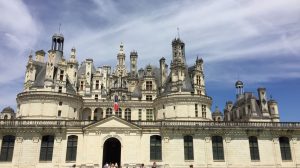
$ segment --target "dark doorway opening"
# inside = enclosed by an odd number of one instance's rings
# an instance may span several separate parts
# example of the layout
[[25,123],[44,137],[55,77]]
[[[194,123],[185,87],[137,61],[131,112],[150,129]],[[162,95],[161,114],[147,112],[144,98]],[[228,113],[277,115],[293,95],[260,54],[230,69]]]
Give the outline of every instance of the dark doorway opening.
[[110,138],[105,141],[103,149],[103,158],[102,163],[103,165],[107,163],[109,164],[111,163],[115,164],[116,162],[120,167],[121,161],[121,144],[119,140],[115,138]]

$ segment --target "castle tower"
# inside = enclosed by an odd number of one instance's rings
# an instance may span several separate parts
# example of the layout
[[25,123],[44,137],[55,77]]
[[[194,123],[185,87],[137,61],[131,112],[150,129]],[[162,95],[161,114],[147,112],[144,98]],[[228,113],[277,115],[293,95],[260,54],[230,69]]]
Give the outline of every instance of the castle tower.
[[279,118],[280,119],[279,115],[278,104],[276,101],[271,98],[272,99],[268,101],[268,106],[270,111],[271,119],[272,117],[272,122],[280,122]]
[[136,51],[132,51],[130,54],[130,71],[131,77],[136,77],[137,75],[137,63],[138,53]]
[[244,91],[244,85],[242,81],[238,80],[235,84],[236,90],[236,98],[238,99],[243,95]]
[[185,62],[185,51],[184,47],[185,45],[179,38],[175,38],[172,42],[172,46],[173,60],[171,61],[171,65],[170,70],[171,68],[172,82],[172,86],[171,90],[174,92],[181,91],[181,86],[183,85],[183,81],[185,78],[186,65]]
[[73,86],[75,89],[77,86],[77,81],[78,65],[78,61],[76,59],[76,49],[74,47],[71,49],[71,53],[69,61],[67,63],[67,70],[68,78],[70,82]]
[[29,90],[33,83],[34,83],[36,74],[36,69],[34,65],[33,66],[33,62],[32,55],[29,55],[29,59],[26,67],[25,79],[24,84],[24,90]]
[[39,62],[44,62],[45,57],[45,53],[44,50],[40,50],[35,52],[36,56],[36,61]]
[[197,56],[195,67],[194,77],[193,81],[194,85],[194,92],[199,95],[206,95],[205,86],[204,76],[203,65],[203,60],[201,57],[199,60]]
[[53,84],[57,66],[57,64],[61,61],[63,56],[63,52],[64,38],[62,34],[54,34],[52,37],[52,45],[51,50],[48,51],[48,59],[46,65],[46,70],[45,83],[45,87],[48,88],[52,87]]
[[161,84],[161,88],[163,86],[166,80],[167,76],[167,64],[165,62],[165,58],[163,57],[159,60],[160,64],[160,70]]
[[118,62],[115,74],[119,77],[123,77],[126,76],[127,72],[125,65],[125,56],[123,43],[121,43],[120,46],[119,52],[117,56]]

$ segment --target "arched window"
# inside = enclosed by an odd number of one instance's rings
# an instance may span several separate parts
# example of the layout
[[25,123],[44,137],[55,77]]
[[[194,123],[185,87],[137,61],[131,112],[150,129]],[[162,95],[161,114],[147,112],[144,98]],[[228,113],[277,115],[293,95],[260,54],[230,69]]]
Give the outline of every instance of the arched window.
[[6,114],[4,117],[4,120],[7,120],[8,118],[8,116]]
[[290,148],[289,139],[288,137],[280,137],[279,139],[281,154],[282,160],[292,160],[291,156],[291,152]]
[[7,135],[3,137],[2,146],[1,145],[0,161],[12,161],[14,146],[15,140],[15,136],[9,135]]
[[106,111],[106,117],[108,117],[112,115],[112,109],[111,108],[107,108]]
[[223,144],[223,140],[221,136],[213,136],[212,139],[213,156],[213,159],[216,160],[224,160],[224,155]]
[[40,154],[40,161],[51,161],[52,159],[53,152],[54,136],[50,135],[47,135],[42,137],[41,147]]
[[118,109],[115,113],[117,117],[121,118],[122,116],[122,110],[123,109],[119,108]]
[[189,135],[185,135],[187,136],[184,136],[184,156],[185,160],[194,160],[193,149],[193,137]]
[[260,160],[259,150],[258,146],[258,142],[257,137],[254,136],[250,136],[249,138],[249,142],[250,152],[251,160]]
[[150,137],[150,160],[162,160],[162,156],[161,141],[161,136],[155,135],[154,135]]
[[70,136],[68,136],[67,148],[66,161],[76,161],[77,152],[77,148],[78,136],[72,135]]
[[131,109],[130,108],[126,108],[125,111],[125,119],[127,120],[131,120]]
[[200,75],[197,75],[196,78],[196,83],[197,85],[201,85],[201,79]]

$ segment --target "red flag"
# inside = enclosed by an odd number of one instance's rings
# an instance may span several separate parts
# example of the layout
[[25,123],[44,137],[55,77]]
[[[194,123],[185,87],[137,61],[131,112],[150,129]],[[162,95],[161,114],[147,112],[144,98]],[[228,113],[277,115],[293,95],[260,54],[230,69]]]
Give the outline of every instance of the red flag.
[[119,107],[118,101],[118,97],[119,96],[115,95],[114,100],[114,110],[117,111],[118,111]]

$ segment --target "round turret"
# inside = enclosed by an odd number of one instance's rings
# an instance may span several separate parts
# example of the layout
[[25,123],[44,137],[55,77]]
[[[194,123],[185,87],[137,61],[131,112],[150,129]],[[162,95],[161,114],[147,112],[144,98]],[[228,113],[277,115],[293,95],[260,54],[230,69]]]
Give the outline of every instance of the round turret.
[[242,81],[238,80],[235,84],[235,87],[238,88],[243,88],[244,85]]
[[3,119],[11,119],[15,118],[15,114],[13,109],[11,107],[7,107],[3,109],[0,115],[0,118]]

